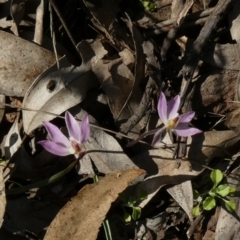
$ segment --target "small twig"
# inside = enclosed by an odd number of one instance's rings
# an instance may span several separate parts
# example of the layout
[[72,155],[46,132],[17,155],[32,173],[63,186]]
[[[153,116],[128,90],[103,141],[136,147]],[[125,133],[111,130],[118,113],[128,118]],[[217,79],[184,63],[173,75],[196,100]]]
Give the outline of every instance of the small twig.
[[50,28],[52,40],[53,48],[55,56],[56,62],[56,63],[58,70],[60,69],[58,57],[56,46],[56,40],[54,28],[53,17],[52,6],[53,5],[49,4],[50,20]]
[[194,231],[197,227],[199,224],[204,218],[203,214],[200,215],[193,221],[186,234],[187,234],[188,239],[190,239]]
[[[184,28],[188,26],[201,24],[205,22],[208,16],[213,12],[214,8],[209,8],[209,9],[191,14],[187,15],[185,19],[185,21],[182,26],[182,28]],[[157,35],[170,30],[171,25],[172,25],[176,22],[178,18],[172,18],[167,20],[156,24],[152,27],[153,29],[145,31],[146,35],[149,36]]]
[[126,123],[122,124],[120,128],[121,132],[125,134],[129,132],[140,120],[144,115],[150,103],[150,98],[152,91],[154,83],[152,79],[150,78],[146,86],[145,91],[142,98],[140,103],[138,107],[134,112],[134,114],[130,117]]
[[[138,142],[142,142],[140,140],[150,135],[152,135],[156,133],[159,129],[156,129],[146,132],[138,137],[137,139],[127,144],[126,147],[130,147],[137,143]],[[164,129],[163,127],[162,129]]]
[[[181,73],[187,80],[192,78],[195,69],[198,63],[204,48],[207,44],[210,38],[212,33],[216,28],[218,24],[222,19],[228,8],[235,0],[220,0],[214,9],[214,10],[208,18],[207,22],[205,24],[201,30],[201,31],[192,48],[191,52],[184,65],[181,71]],[[189,85],[188,83],[187,88]]]
[[34,37],[33,41],[40,45],[42,44],[43,36],[43,22],[44,14],[45,4],[45,0],[41,0],[41,1],[37,9],[36,14],[36,21],[35,28]]
[[56,5],[54,0],[50,0],[50,2],[62,24],[65,30],[68,35],[68,36],[76,50],[80,57],[82,58],[81,54],[77,47],[77,44],[74,39],[70,31],[63,18],[61,13],[58,8],[57,5]]
[[[40,112],[51,115],[58,118],[64,119],[66,118],[57,114],[52,113],[47,111],[41,110],[36,110],[22,107],[16,106],[14,106],[10,104],[3,104],[2,102],[2,105],[12,108],[20,109],[25,111],[29,111]],[[88,124],[92,127],[96,128],[115,135],[118,136],[120,136],[131,140],[135,140],[135,139],[124,134],[120,132],[113,131],[102,127],[97,126],[97,125],[89,123],[91,124]],[[138,141],[144,144],[149,145],[149,143],[142,141]],[[4,109],[5,111],[5,108],[1,107],[0,108],[0,109]],[[82,121],[79,119],[77,119],[77,121]]]

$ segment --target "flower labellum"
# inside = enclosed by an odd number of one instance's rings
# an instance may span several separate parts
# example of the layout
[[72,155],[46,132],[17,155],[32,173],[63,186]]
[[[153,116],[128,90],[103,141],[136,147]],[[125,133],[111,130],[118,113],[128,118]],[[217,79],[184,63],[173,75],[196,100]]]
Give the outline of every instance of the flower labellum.
[[177,136],[186,137],[194,135],[203,132],[197,128],[189,127],[190,120],[191,121],[196,113],[192,111],[185,113],[181,115],[178,114],[178,110],[180,105],[180,96],[178,95],[170,101],[167,103],[165,95],[161,92],[157,108],[159,116],[164,125],[164,127],[160,129],[155,133],[152,144],[153,145],[162,140],[167,131],[171,131],[177,135]]
[[45,127],[49,135],[51,140],[47,140],[39,141],[38,143],[42,145],[45,149],[55,155],[62,156],[66,156],[72,154],[74,154],[76,158],[81,158],[84,154],[83,143],[86,142],[89,137],[90,133],[89,120],[88,115],[85,115],[80,125],[71,114],[67,111],[66,110],[65,116],[65,120],[69,135],[69,139],[61,132],[59,128],[56,127],[56,126],[49,122],[42,122]]

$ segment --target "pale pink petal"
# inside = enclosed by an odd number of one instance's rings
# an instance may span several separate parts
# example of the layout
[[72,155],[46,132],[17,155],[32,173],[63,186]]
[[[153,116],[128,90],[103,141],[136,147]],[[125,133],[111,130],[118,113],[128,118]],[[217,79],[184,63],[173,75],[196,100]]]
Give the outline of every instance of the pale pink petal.
[[179,123],[187,123],[191,122],[191,121],[195,115],[195,112],[192,111],[190,112],[185,113],[180,116]]
[[175,134],[182,137],[186,137],[194,135],[202,132],[202,131],[196,128],[188,127],[190,128],[180,129],[176,129],[176,128],[172,130]]
[[164,93],[161,92],[160,95],[158,103],[158,113],[161,120],[164,124],[166,124],[168,119],[167,118],[167,103],[166,98],[164,94]]
[[179,119],[178,124],[175,128],[176,129],[185,129],[189,128],[189,124],[193,117],[194,117],[195,113],[196,112],[191,111],[181,115]]
[[87,113],[82,120],[80,128],[81,128],[80,143],[86,142],[90,135],[90,131],[89,120]]
[[177,117],[179,115],[178,112],[180,104],[180,96],[178,95],[176,96],[171,100],[168,102],[167,109],[167,119],[173,119]]
[[47,131],[52,141],[56,143],[60,143],[67,147],[68,147],[70,143],[69,142],[69,141],[65,135],[61,132],[59,128],[56,127],[56,126],[49,122],[44,121],[43,124]]
[[47,151],[55,155],[62,156],[66,156],[70,154],[68,148],[67,148],[61,144],[46,140],[41,141],[37,142],[44,147]]
[[155,145],[163,139],[166,134],[166,130],[161,128],[161,129],[158,130],[154,135],[153,140],[151,145],[154,146]]
[[69,137],[71,137],[80,142],[81,137],[80,128],[78,123],[72,115],[67,111],[66,111],[65,115],[65,119],[67,127],[69,133]]

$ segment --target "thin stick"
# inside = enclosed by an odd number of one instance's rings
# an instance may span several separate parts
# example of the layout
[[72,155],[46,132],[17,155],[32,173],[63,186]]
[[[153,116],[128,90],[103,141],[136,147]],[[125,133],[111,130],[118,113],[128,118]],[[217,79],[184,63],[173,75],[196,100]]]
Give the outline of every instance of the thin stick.
[[65,30],[69,37],[69,38],[74,46],[77,52],[80,56],[82,58],[81,54],[77,47],[77,44],[74,39],[70,31],[69,30],[69,29],[64,20],[61,13],[58,8],[57,5],[56,5],[54,0],[50,0],[50,2],[55,11],[58,16],[58,17],[62,24]]
[[[1,104],[11,108],[15,108],[19,110],[20,109],[26,111],[31,111],[40,112],[51,115],[58,118],[64,119],[66,118],[57,114],[42,110],[36,110],[22,107],[16,106],[14,106],[10,104],[3,104],[3,103]],[[90,123],[89,125],[94,128],[102,130],[106,132],[108,132],[114,134],[114,135],[123,137],[132,140],[136,140],[132,137],[130,137],[120,132],[116,132],[99,126]],[[151,145],[149,143],[142,141],[138,141],[140,142],[147,145]],[[80,119],[76,119],[77,121],[81,121]],[[5,109],[2,107],[0,107],[0,109]]]

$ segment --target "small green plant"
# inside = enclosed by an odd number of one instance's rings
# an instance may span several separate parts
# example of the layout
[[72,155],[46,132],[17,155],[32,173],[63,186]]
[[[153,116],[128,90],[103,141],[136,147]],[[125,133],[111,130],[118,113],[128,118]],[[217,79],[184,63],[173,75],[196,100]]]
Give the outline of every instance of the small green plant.
[[200,213],[202,209],[208,211],[212,209],[216,206],[216,199],[220,200],[220,202],[224,204],[228,211],[233,212],[236,208],[236,203],[227,199],[228,196],[234,196],[236,191],[236,188],[232,187],[227,184],[220,184],[223,178],[223,174],[220,170],[216,169],[211,172],[210,177],[214,185],[213,186],[211,190],[206,193],[202,194],[199,194],[198,191],[194,190],[194,199],[199,203],[193,208],[192,212],[194,216],[198,216]]
[[[120,205],[122,205],[124,213],[125,222],[129,222],[132,220],[137,220],[140,218],[141,214],[141,208],[138,206],[139,202],[140,202],[147,198],[147,194],[144,190],[140,190],[137,195],[138,196],[130,196],[129,199],[126,199],[126,197],[124,193],[123,193],[119,195],[119,200],[123,203]],[[131,213],[130,215],[126,209],[127,208],[131,208]]]
[[155,0],[140,0],[142,4],[145,9],[145,10],[150,11],[154,11],[156,9],[156,5]]

